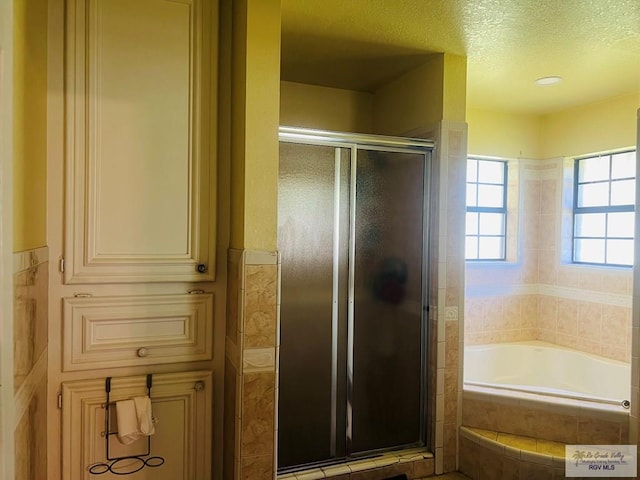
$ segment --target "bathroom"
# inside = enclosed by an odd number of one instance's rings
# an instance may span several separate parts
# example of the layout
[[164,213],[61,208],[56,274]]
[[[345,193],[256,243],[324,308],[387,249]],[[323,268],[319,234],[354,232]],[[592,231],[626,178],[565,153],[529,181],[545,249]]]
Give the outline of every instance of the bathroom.
[[[234,21],[221,22],[220,72],[219,181],[218,280],[228,286],[217,290],[212,362],[197,364],[214,371],[212,478],[269,479],[275,475],[278,326],[277,188],[279,143],[276,133],[280,125],[427,138],[436,141],[431,176],[429,302],[428,395],[430,454],[397,460],[393,463],[360,465],[361,476],[406,474],[418,478],[466,468],[469,475],[486,468],[505,468],[505,459],[491,458],[492,465],[479,464],[463,454],[471,450],[479,457],[485,447],[474,435],[459,436],[459,426],[465,424],[467,398],[463,398],[463,349],[465,344],[534,339],[563,340],[569,346],[585,345],[577,309],[573,333],[560,332],[556,310],[599,293],[600,331],[607,331],[605,317],[621,324],[625,336],[614,336],[610,357],[629,361],[631,340],[638,338],[637,326],[631,327],[632,272],[603,274],[596,268],[568,267],[547,262],[561,255],[561,216],[564,158],[626,148],[635,145],[635,111],[639,105],[637,93],[542,115],[527,115],[482,108],[472,109],[467,106],[467,59],[454,54],[436,54],[379,46],[382,52],[403,59],[401,68],[377,85],[344,87],[312,84],[305,75],[322,78],[313,65],[305,64],[298,70],[280,64],[281,21],[280,2],[248,2],[247,11],[232,12],[231,2],[220,2],[220,17]],[[60,299],[38,289],[46,275],[42,273],[33,284],[27,272],[38,266],[54,280],[59,276],[58,260],[62,250],[62,222],[46,218],[48,209],[60,218],[62,192],[63,110],[61,98],[45,92],[61,89],[61,65],[53,63],[50,78],[33,78],[24,88],[36,95],[22,95],[22,83],[15,82],[17,112],[36,112],[14,119],[22,133],[13,140],[21,146],[14,189],[31,193],[15,200],[18,226],[13,242],[17,256],[6,264],[9,272],[13,263],[19,295],[36,295],[51,307],[48,343],[36,336],[34,348],[23,349],[26,382],[21,378],[18,398],[3,390],[3,398],[18,403],[15,452],[36,452],[36,461],[19,457],[17,467],[54,480],[61,469],[50,459],[51,476],[40,474],[47,467],[43,453],[50,449],[52,458],[59,458],[56,396],[60,374]],[[513,238],[516,246],[532,253],[502,269],[464,265],[464,197],[467,154],[509,160],[522,179],[520,197],[539,219],[536,224],[522,220],[526,212],[514,212],[527,233]],[[39,11],[17,11],[15,23],[30,27],[19,31],[59,56],[59,32],[52,27],[47,47],[47,15]],[[46,71],[47,55],[25,57],[25,44],[16,42],[16,75],[28,67]],[[15,332],[30,338],[43,327],[31,328],[30,321],[42,322],[43,309],[36,316],[22,297],[15,302],[26,328]],[[60,25],[64,16],[59,1],[39,2],[38,6],[51,9],[50,25]],[[478,280],[488,273],[500,281],[490,293],[478,287]],[[546,472],[558,466],[536,464],[533,454],[522,471]],[[3,429],[3,456],[13,452],[5,447],[15,436]],[[30,425],[49,423],[49,439]],[[612,343],[591,345],[602,354]],[[634,418],[627,433],[634,438],[637,423]],[[548,224],[555,225],[556,241],[548,235]],[[528,316],[529,299],[537,316]],[[246,59],[242,66],[232,61],[233,57]],[[387,68],[394,68],[395,61],[387,59]],[[49,153],[37,149],[47,143]]]

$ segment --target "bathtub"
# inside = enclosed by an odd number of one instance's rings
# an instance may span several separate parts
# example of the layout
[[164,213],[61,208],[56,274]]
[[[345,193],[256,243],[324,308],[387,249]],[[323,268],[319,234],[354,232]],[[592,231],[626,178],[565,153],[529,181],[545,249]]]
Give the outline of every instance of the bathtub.
[[513,396],[532,394],[540,395],[549,399],[553,397],[574,399],[602,404],[621,406],[629,409],[630,389],[630,365],[625,363],[538,341],[466,346],[464,350],[464,389],[489,389]]

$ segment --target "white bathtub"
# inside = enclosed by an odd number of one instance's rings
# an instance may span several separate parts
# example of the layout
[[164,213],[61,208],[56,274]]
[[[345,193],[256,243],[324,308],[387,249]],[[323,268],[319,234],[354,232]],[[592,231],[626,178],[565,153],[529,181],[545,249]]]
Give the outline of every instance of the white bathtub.
[[471,346],[466,346],[464,350],[464,386],[486,387],[514,392],[523,392],[576,399],[599,403],[620,405],[625,401],[630,400],[630,366],[622,362],[611,360],[546,343],[537,341]]

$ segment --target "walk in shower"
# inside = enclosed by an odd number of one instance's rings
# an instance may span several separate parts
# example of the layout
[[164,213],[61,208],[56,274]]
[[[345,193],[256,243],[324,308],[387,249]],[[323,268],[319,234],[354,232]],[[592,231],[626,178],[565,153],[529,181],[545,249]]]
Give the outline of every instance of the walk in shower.
[[419,140],[280,128],[278,247],[282,258],[278,412],[278,467],[281,472],[352,459],[389,450],[426,444],[427,249],[429,163],[433,144]]

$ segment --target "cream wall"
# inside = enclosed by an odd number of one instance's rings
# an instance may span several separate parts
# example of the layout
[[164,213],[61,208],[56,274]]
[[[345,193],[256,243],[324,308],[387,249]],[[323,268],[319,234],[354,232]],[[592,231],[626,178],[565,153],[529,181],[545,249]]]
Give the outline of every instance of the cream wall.
[[13,79],[14,89],[13,105],[14,183],[14,205],[13,248],[15,252],[46,246],[46,152],[47,66],[47,0],[14,1],[14,47],[13,51],[14,71]]

